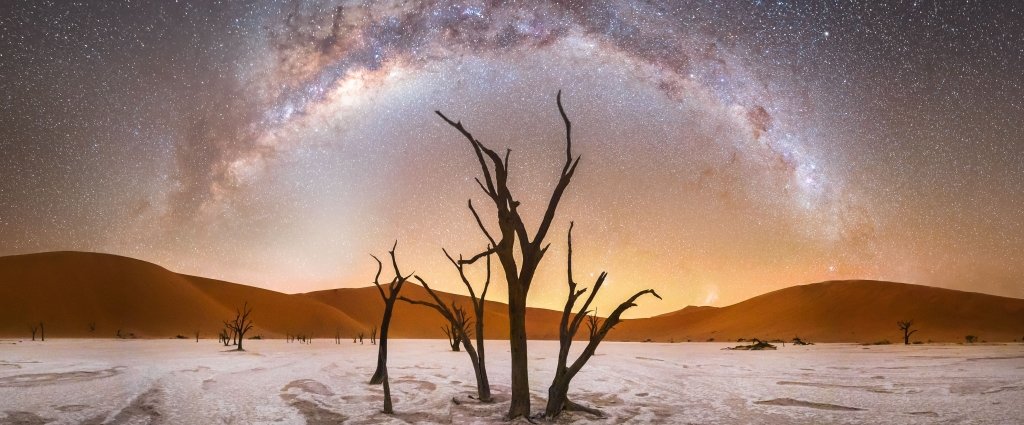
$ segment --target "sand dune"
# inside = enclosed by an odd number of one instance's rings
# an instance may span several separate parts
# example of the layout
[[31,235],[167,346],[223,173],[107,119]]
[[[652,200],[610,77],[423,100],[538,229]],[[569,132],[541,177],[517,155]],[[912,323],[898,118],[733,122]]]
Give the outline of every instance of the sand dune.
[[[336,327],[348,333],[363,326],[340,311],[310,299],[242,285],[174,273],[150,263],[113,255],[76,252],[53,252],[47,253],[0,257],[0,336],[30,337],[29,325],[44,321],[48,337],[113,337],[119,328],[123,334],[133,333],[140,337],[172,337],[179,334],[191,337],[197,329],[206,338],[215,337],[222,321],[233,317],[235,309],[245,300],[254,307],[255,334],[271,337],[282,336],[287,332],[312,332],[326,337],[334,335]],[[95,332],[89,329],[89,322],[95,322]]]
[[[222,320],[232,317],[236,306],[246,300],[255,307],[256,334],[277,338],[289,333],[310,333],[319,338],[331,338],[339,331],[345,339],[379,324],[384,305],[375,287],[337,289],[290,295],[238,284],[178,274],[146,262],[112,255],[74,251],[0,257],[0,337],[30,337],[29,325],[43,320],[49,337],[112,337],[117,329],[143,337],[160,338],[191,334],[197,329],[207,338],[215,336]],[[772,292],[726,307],[690,307],[654,317],[624,321],[608,336],[612,340],[641,341],[733,341],[739,338],[789,339],[795,336],[818,342],[847,342],[902,341],[896,320],[915,319],[919,332],[912,336],[913,341],[960,342],[969,333],[989,342],[1024,339],[1024,300],[916,285],[874,281],[834,281],[792,287]],[[399,302],[390,328],[392,338],[441,338],[442,318],[429,308]],[[532,307],[526,317],[531,339],[555,339],[560,312]],[[508,317],[506,304],[488,301],[485,308],[486,337],[496,339],[507,338]],[[410,283],[402,292],[410,298],[427,299],[426,290]],[[455,301],[469,309],[471,305],[467,296],[439,293],[445,302]],[[88,323],[95,322],[96,331],[89,331]]]
[[619,326],[619,337],[633,336],[637,339],[688,341],[705,341],[712,338],[718,341],[734,341],[739,338],[776,338],[788,340],[796,336],[812,341],[829,342],[872,342],[884,340],[902,343],[902,334],[896,325],[897,320],[913,319],[919,331],[911,336],[912,341],[928,341],[961,342],[968,333],[988,341],[1012,341],[1024,338],[1024,300],[917,285],[879,281],[853,280],[825,282],[791,287],[768,293],[727,307],[687,309],[651,318],[628,321]]

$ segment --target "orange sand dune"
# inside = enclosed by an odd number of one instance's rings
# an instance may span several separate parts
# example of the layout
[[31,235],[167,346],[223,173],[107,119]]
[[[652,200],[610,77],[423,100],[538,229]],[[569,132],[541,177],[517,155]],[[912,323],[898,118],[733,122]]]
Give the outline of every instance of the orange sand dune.
[[899,320],[914,319],[917,332],[911,336],[911,341],[961,342],[969,334],[988,341],[1012,341],[1024,338],[1024,300],[917,285],[878,281],[852,280],[824,282],[781,289],[730,306],[718,308],[689,308],[656,317],[628,321],[620,325],[617,331],[620,338],[685,341],[705,341],[713,337],[716,341],[734,341],[739,338],[762,338],[791,340],[795,335],[809,341],[828,342],[874,342],[884,340],[902,343],[902,334],[895,323]]
[[[29,325],[44,321],[47,337],[113,337],[119,328],[123,334],[133,333],[139,337],[172,337],[180,334],[191,338],[198,329],[203,338],[215,338],[223,320],[233,318],[236,308],[246,301],[253,307],[254,330],[250,334],[275,337],[298,332],[311,333],[320,337],[333,337],[337,328],[347,334],[363,326],[340,311],[310,299],[242,285],[174,273],[150,263],[113,255],[76,252],[53,252],[47,253],[0,257],[0,336],[30,338]],[[89,329],[89,322],[95,322],[95,332]]]
[[[30,325],[44,320],[48,337],[113,337],[117,329],[142,337],[161,338],[179,335],[191,336],[198,328],[203,338],[212,338],[241,302],[247,301],[254,306],[255,334],[271,337],[300,333],[330,339],[338,332],[346,339],[379,325],[384,303],[375,287],[337,289],[290,295],[237,284],[178,274],[146,262],[113,255],[75,252],[56,252],[0,257],[0,337],[30,337]],[[790,339],[795,336],[818,342],[847,342],[902,341],[896,320],[915,319],[919,331],[911,339],[922,341],[961,341],[969,333],[989,342],[1024,339],[1024,300],[916,285],[874,281],[837,281],[790,287],[725,307],[690,307],[654,317],[624,321],[609,336],[610,340],[643,341],[733,341],[739,338]],[[398,302],[389,335],[398,338],[441,338],[443,321],[432,308]],[[555,339],[561,312],[530,307],[527,320],[530,339]],[[486,338],[507,338],[508,317],[506,304],[488,301],[485,308]],[[416,299],[428,299],[424,288],[410,283],[403,290],[403,295]],[[454,300],[469,310],[471,305],[467,296],[438,293],[446,303]],[[95,322],[96,331],[89,331],[88,323]]]

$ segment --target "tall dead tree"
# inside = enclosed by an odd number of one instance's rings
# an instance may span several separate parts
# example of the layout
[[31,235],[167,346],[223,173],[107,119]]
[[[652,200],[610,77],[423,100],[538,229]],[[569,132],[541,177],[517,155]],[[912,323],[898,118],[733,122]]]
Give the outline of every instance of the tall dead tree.
[[229,321],[224,322],[226,328],[233,334],[232,338],[236,346],[236,351],[244,351],[243,346],[244,335],[253,328],[254,324],[250,316],[252,312],[252,308],[245,302],[242,308],[236,310],[236,315],[234,319]]
[[[473,366],[477,381],[478,399],[483,402],[488,402],[492,401],[486,368],[484,342],[484,298],[489,288],[491,277],[491,254],[486,254],[487,275],[479,298],[467,278],[464,266],[472,263],[456,260],[445,251],[445,255],[458,271],[463,282],[469,291],[475,317],[475,332],[469,329],[470,320],[463,309],[453,302],[449,308],[437,295],[421,277],[415,276],[434,301],[426,301],[412,300],[405,297],[399,298],[404,301],[433,308],[447,320],[469,357]],[[476,339],[476,346],[470,339],[474,334]]]
[[379,280],[383,266],[381,261],[375,256],[371,255],[378,264],[378,268],[373,283],[377,288],[385,304],[385,308],[382,318],[378,356],[377,368],[369,383],[374,385],[383,384],[385,400],[383,412],[388,414],[393,413],[390,394],[390,390],[387,369],[387,335],[395,303],[403,286],[412,274],[403,276],[400,271],[395,254],[397,240],[389,252],[394,272],[394,276],[389,284],[387,294]]
[[903,335],[905,345],[910,345],[909,337],[918,330],[910,330],[913,325],[914,321],[913,319],[905,321],[898,321],[897,323],[901,331],[903,331],[904,337]]
[[[653,289],[646,289],[638,292],[614,309],[610,316],[602,321],[589,309],[593,301],[606,279],[608,273],[602,272],[597,279],[590,293],[574,315],[573,310],[578,299],[587,292],[587,288],[578,289],[573,277],[572,266],[572,223],[570,223],[568,234],[567,274],[568,294],[559,325],[559,353],[555,376],[548,390],[548,399],[544,414],[545,417],[552,418],[556,417],[564,411],[583,411],[600,416],[604,416],[599,410],[577,404],[568,399],[568,391],[571,381],[585,364],[595,353],[598,346],[614,326],[621,322],[621,314],[630,308],[636,306],[635,301],[644,294],[651,294],[657,298],[662,299]],[[574,337],[585,320],[589,330],[588,344],[572,364],[568,364],[569,351]]]
[[534,234],[530,234],[519,211],[520,202],[514,198],[508,186],[509,158],[511,150],[507,150],[503,157],[480,142],[459,122],[453,121],[440,112],[435,111],[443,120],[458,131],[470,142],[482,171],[483,179],[477,178],[477,183],[494,205],[499,234],[497,239],[490,233],[470,200],[468,205],[481,231],[491,244],[487,250],[463,261],[469,263],[490,253],[496,254],[503,269],[508,289],[509,335],[511,354],[511,400],[507,418],[530,417],[530,409],[526,323],[526,299],[537,269],[549,245],[544,241],[553,221],[557,207],[577,167],[580,157],[574,156],[572,150],[571,123],[563,109],[560,90],[555,100],[565,128],[566,155],[564,164],[539,225]]

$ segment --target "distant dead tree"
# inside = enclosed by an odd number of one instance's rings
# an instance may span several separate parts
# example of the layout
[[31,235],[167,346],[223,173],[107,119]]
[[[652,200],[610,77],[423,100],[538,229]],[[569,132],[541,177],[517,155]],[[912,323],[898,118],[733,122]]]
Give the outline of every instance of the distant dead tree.
[[371,330],[370,335],[371,343],[372,345],[376,345],[376,341],[377,331],[378,329],[375,325]]
[[36,325],[30,325],[30,329],[32,336],[32,341],[35,341],[38,330],[38,326]]
[[452,351],[456,352],[460,351],[460,346],[461,338],[456,324],[453,322],[446,325],[442,325],[441,328],[447,339]]
[[965,341],[968,343],[972,344],[978,341],[978,337],[974,335],[966,335],[965,337]]
[[93,322],[89,322],[88,325],[87,324],[90,333],[94,333],[96,329],[96,324],[94,320]]
[[40,320],[39,326],[41,341],[45,341],[45,324],[41,321]]
[[903,337],[905,345],[911,344],[909,340],[911,335],[917,331],[916,329],[910,330],[913,325],[914,321],[912,318],[911,320],[901,321],[897,322],[899,328],[903,333]]
[[199,341],[200,331],[198,330],[197,329],[194,333],[196,342],[198,343]]
[[[657,298],[662,299],[652,288],[639,291],[615,308],[609,317],[601,321],[596,314],[590,315],[590,306],[606,279],[608,273],[602,272],[597,279],[589,295],[577,312],[573,314],[576,302],[587,290],[587,288],[578,289],[573,277],[572,264],[572,222],[568,229],[567,271],[568,293],[559,326],[559,353],[555,376],[548,390],[548,399],[544,415],[548,418],[555,418],[565,411],[582,411],[600,416],[604,416],[600,410],[580,405],[568,399],[567,394],[571,381],[585,364],[595,353],[598,346],[610,330],[621,321],[620,315],[630,308],[636,306],[635,301],[644,294],[651,294]],[[568,365],[568,358],[572,342],[580,326],[586,320],[589,330],[589,337],[587,346],[572,364]]]
[[364,337],[364,333],[363,332],[359,332],[361,333],[358,333],[358,339],[360,344],[363,344]]
[[336,328],[335,342],[336,344],[340,344],[341,342],[340,329]]
[[490,243],[490,248],[464,261],[470,263],[490,253],[496,254],[502,267],[508,288],[509,332],[512,371],[511,376],[511,400],[506,418],[530,417],[530,390],[529,386],[526,323],[526,299],[537,269],[547,250],[545,238],[553,222],[558,205],[577,167],[580,157],[574,156],[572,150],[571,123],[563,107],[560,90],[556,97],[556,103],[565,128],[566,156],[558,181],[555,185],[536,232],[531,236],[519,211],[520,202],[514,198],[508,186],[509,162],[510,149],[506,151],[503,157],[480,142],[459,122],[453,121],[439,111],[434,112],[469,141],[481,167],[483,179],[477,178],[477,183],[496,208],[496,222],[499,229],[499,240],[492,236],[470,200],[468,206],[480,230]]
[[384,312],[382,317],[377,367],[369,383],[374,385],[383,384],[384,394],[384,405],[383,412],[387,414],[393,413],[387,369],[387,335],[395,303],[403,286],[411,275],[403,276],[400,272],[395,253],[397,245],[397,240],[389,252],[394,273],[394,276],[389,284],[387,294],[380,282],[380,276],[383,266],[381,261],[375,256],[371,255],[378,265],[378,269],[373,282],[377,288],[385,304]]
[[122,330],[117,328],[115,336],[119,339],[123,339],[126,337],[122,335]]
[[[473,306],[475,331],[469,329],[469,320],[463,309],[452,302],[451,307],[446,306],[424,280],[417,275],[416,278],[432,298],[434,302],[413,300],[404,297],[400,298],[409,303],[422,305],[432,308],[440,313],[449,323],[450,328],[459,336],[459,340],[470,358],[477,380],[478,399],[483,402],[492,402],[485,359],[484,334],[484,313],[485,299],[491,280],[491,253],[484,255],[486,262],[486,277],[481,291],[478,297],[466,274],[465,267],[480,259],[480,257],[472,261],[467,261],[461,256],[457,261],[446,250],[442,250],[446,257],[459,272],[460,278],[470,294],[470,299]],[[470,338],[475,335],[476,341],[475,347]]]
[[236,351],[244,351],[243,346],[244,335],[254,327],[251,317],[252,309],[246,301],[241,308],[236,310],[236,315],[234,319],[224,322],[225,326],[232,334],[232,338],[236,346]]

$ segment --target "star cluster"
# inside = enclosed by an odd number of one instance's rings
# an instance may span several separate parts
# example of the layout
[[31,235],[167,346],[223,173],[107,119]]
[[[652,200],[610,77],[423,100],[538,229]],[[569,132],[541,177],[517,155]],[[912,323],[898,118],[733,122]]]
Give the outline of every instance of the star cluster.
[[475,157],[463,140],[432,113],[437,109],[462,122],[492,149],[512,148],[513,185],[533,224],[559,171],[564,137],[553,94],[561,89],[583,159],[552,233],[553,248],[530,302],[556,308],[564,290],[564,231],[575,220],[577,275],[610,271],[608,303],[642,285],[668,295],[663,305],[645,306],[644,315],[673,310],[688,304],[726,304],[794,284],[845,278],[884,279],[1024,297],[1024,76],[1024,8],[1015,3],[903,2],[533,1],[303,2],[9,2],[0,8],[0,255],[67,249],[109,252],[156,262],[173,270],[294,292],[367,284],[374,267],[366,253],[383,251],[397,238],[402,261],[447,291],[460,288],[439,249],[473,253],[484,244],[464,204],[477,197]]

